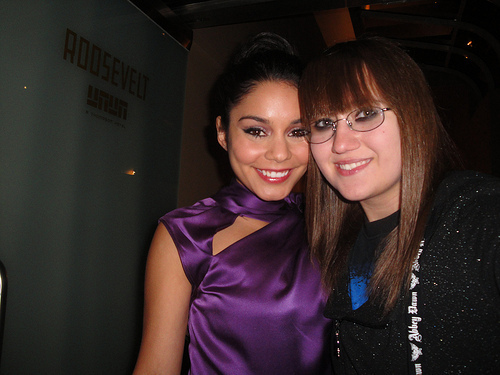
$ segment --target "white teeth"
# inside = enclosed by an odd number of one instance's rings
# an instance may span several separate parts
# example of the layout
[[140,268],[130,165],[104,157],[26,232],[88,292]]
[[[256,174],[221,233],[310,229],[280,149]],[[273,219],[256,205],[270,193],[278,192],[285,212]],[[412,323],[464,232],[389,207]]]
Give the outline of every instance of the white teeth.
[[273,171],[269,171],[258,169],[259,171],[260,172],[267,177],[274,178],[281,178],[289,174],[290,171],[289,170],[280,172]]
[[357,163],[341,164],[337,164],[337,165],[340,169],[349,171],[355,168],[368,163],[370,161],[366,160],[365,161],[355,162]]

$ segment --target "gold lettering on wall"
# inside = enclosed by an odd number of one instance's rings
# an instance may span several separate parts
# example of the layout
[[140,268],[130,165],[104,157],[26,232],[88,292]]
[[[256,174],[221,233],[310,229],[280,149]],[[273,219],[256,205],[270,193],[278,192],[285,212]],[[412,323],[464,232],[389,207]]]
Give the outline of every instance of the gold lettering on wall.
[[138,70],[99,47],[70,29],[67,28],[63,54],[63,59],[115,86],[142,100],[146,100],[147,87],[149,78]]
[[128,119],[127,118],[127,113],[128,103],[104,91],[89,85],[88,90],[87,100],[87,104],[93,107],[124,120]]

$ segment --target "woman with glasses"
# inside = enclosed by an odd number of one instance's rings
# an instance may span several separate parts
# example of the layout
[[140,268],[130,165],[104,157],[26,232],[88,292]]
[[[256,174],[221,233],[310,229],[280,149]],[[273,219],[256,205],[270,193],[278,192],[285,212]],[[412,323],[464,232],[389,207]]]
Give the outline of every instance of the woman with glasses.
[[500,368],[500,180],[478,173],[460,171],[457,153],[443,128],[422,72],[412,59],[396,45],[383,38],[372,37],[335,45],[307,67],[301,80],[299,92],[303,120],[310,131],[308,135],[312,156],[308,173],[306,208],[306,219],[311,250],[320,263],[323,283],[330,295],[324,314],[333,321],[331,341],[334,374],[498,374]]
[[305,234],[300,194],[290,192],[306,171],[309,153],[305,127],[301,122],[297,89],[302,66],[289,43],[275,34],[263,33],[252,39],[238,51],[216,85],[217,113],[216,124],[219,144],[227,151],[235,177],[231,184],[214,195],[191,206],[177,209],[163,216],[153,239],[147,261],[143,339],[134,374],[180,374],[187,328],[189,339],[190,374],[260,374],[326,374],[331,372],[327,347],[330,321],[323,316],[327,295],[322,293],[319,268],[311,262]]

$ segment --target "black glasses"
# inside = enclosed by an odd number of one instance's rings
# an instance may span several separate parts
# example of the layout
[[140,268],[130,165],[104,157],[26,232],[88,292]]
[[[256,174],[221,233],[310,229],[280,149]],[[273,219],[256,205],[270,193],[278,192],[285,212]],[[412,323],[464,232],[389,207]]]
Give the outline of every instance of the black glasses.
[[375,107],[373,108],[366,108],[356,109],[349,113],[345,118],[334,120],[330,118],[324,118],[314,121],[307,135],[308,141],[312,144],[319,144],[324,143],[331,139],[335,134],[338,122],[342,120],[345,120],[350,129],[359,132],[366,132],[371,131],[379,127],[385,121],[385,111],[392,110],[389,108],[381,108]]

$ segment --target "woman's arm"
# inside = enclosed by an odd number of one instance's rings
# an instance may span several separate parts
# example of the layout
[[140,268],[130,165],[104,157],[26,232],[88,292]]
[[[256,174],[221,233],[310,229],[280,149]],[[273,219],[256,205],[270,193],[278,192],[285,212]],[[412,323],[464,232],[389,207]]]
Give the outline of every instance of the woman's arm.
[[189,304],[192,288],[185,274],[175,245],[170,235],[163,224],[159,224],[152,241],[148,256],[146,268],[143,333],[140,351],[133,375],[180,374],[188,317]]

